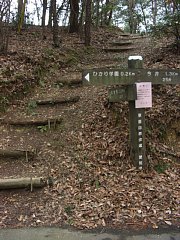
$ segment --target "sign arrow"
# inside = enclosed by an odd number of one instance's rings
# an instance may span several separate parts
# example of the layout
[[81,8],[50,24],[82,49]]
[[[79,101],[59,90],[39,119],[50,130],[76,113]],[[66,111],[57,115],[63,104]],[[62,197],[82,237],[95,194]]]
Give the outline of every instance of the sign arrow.
[[90,79],[90,74],[88,73],[85,77],[85,78],[89,83]]

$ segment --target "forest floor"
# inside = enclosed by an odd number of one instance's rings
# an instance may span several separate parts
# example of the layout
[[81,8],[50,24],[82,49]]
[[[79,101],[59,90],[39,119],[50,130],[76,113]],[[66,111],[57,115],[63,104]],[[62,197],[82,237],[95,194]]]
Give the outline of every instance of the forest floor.
[[[128,55],[142,55],[144,60],[144,68],[161,69],[180,69],[180,60],[176,50],[168,38],[157,39],[148,37],[130,38],[133,42],[134,49],[120,53],[103,51],[115,40],[119,41],[122,37],[122,31],[118,29],[110,29],[102,28],[93,31],[91,47],[85,47],[77,34],[68,34],[65,30],[61,30],[62,45],[59,49],[53,48],[51,33],[47,34],[47,39],[42,40],[41,29],[32,27],[23,31],[21,35],[12,32],[10,40],[9,52],[8,56],[0,56],[1,107],[0,120],[0,148],[6,150],[27,150],[35,153],[34,159],[23,158],[15,159],[0,157],[0,178],[35,177],[42,177],[49,180],[47,186],[41,189],[33,189],[32,193],[29,189],[0,190],[0,228],[6,228],[30,226],[72,226],[82,229],[90,229],[99,227],[108,228],[126,228],[141,229],[174,226],[179,227],[178,219],[180,208],[179,200],[180,140],[179,103],[180,85],[153,86],[153,107],[146,110],[146,118],[147,132],[146,136],[149,171],[140,171],[133,167],[129,157],[129,131],[128,106],[127,102],[108,104],[107,99],[108,87],[84,87],[81,82],[81,74],[83,69],[99,68],[127,68]],[[62,119],[61,123],[51,126],[47,124],[36,126],[27,125],[23,126],[9,124],[13,122],[42,119]],[[39,100],[60,99],[65,101],[60,104],[37,105]]]

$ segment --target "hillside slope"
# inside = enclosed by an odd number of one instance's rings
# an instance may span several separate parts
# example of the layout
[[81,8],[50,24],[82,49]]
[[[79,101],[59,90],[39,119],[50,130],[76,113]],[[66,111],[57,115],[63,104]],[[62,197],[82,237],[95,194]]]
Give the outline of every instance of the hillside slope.
[[125,37],[120,30],[99,29],[93,32],[93,38],[92,46],[88,48],[84,47],[78,36],[61,31],[63,42],[61,49],[53,49],[50,33],[47,39],[42,41],[40,29],[36,28],[29,28],[21,35],[12,34],[9,56],[0,56],[1,64],[0,78],[1,84],[1,103],[2,109],[0,130],[0,149],[9,151],[18,150],[28,151],[34,153],[32,159],[26,156],[15,159],[1,155],[0,160],[0,178],[35,177],[42,177],[46,179],[48,184],[43,189],[23,190],[0,190],[0,216],[0,228],[30,226],[54,226],[69,225],[81,228],[110,227],[117,228],[141,228],[165,226],[170,225],[178,226],[179,198],[179,161],[180,157],[179,146],[180,130],[179,119],[180,115],[179,104],[180,85],[170,86],[156,86],[153,90],[153,108],[146,110],[147,132],[146,136],[149,167],[148,172],[140,172],[133,167],[129,157],[129,145],[128,106],[127,102],[111,104],[107,102],[108,88],[86,87],[82,85],[81,73],[83,69],[116,67],[121,68],[126,68],[128,55],[143,55],[145,68],[162,69],[166,68],[180,69],[180,62],[169,43],[164,38],[163,42],[144,37],[128,36],[128,41],[132,42],[132,49],[120,49],[116,45],[116,50],[111,52],[109,49],[113,42],[125,41]]

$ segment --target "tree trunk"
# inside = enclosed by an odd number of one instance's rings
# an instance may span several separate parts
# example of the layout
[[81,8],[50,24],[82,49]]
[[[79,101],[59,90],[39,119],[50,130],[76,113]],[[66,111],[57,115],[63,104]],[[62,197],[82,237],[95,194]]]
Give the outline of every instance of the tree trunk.
[[43,8],[42,17],[42,21],[41,25],[44,30],[45,27],[45,22],[46,16],[47,4],[47,0],[43,0]]
[[52,3],[53,5],[53,0],[50,0],[49,13],[48,26],[48,28],[52,28],[52,21],[53,17],[52,19],[53,14],[53,10]]
[[128,0],[128,5],[129,21],[130,33],[136,33],[136,30],[135,26],[137,25],[135,17],[135,11],[134,13],[135,9],[135,4],[134,0]]
[[109,16],[107,20],[107,26],[110,26],[111,24],[112,17],[113,13],[113,9],[111,9],[109,13]]
[[53,46],[55,47],[59,47],[60,45],[60,41],[58,35],[58,26],[57,15],[56,4],[56,0],[52,0],[51,3],[52,1],[52,5],[53,21]]
[[152,8],[153,22],[153,26],[156,26],[157,14],[157,0],[152,0]]
[[145,27],[146,32],[146,34],[148,30],[146,18],[145,9],[143,5],[143,3],[144,2],[140,1],[141,11],[142,11],[143,19]]
[[38,6],[37,0],[35,0],[35,5],[37,14],[38,24],[40,23],[40,10]]
[[40,25],[42,25],[43,39],[45,39],[46,38],[45,27],[46,11],[47,9],[47,0],[43,0],[43,7],[42,20],[42,24]]
[[84,16],[85,10],[86,0],[82,0],[81,7],[81,12],[79,20],[79,33],[81,41],[83,38],[84,24],[83,25],[84,20]]
[[23,0],[18,0],[18,9],[17,18],[17,22],[19,22],[19,21],[23,7]]
[[[18,33],[20,33],[23,25],[24,23],[25,10],[26,6],[27,0],[24,0],[23,5],[21,9],[21,11],[20,16],[18,11],[18,18],[19,16],[18,23]],[[19,12],[20,7],[18,10]]]
[[86,11],[85,26],[85,46],[90,46],[91,42],[91,8],[92,0],[86,0]]
[[9,25],[10,13],[11,1],[9,0],[7,0],[0,4],[0,53],[7,55],[5,54],[7,54],[9,39]]
[[100,4],[99,0],[96,0],[96,27],[100,26],[99,25],[100,17]]
[[74,32],[78,33],[79,27],[78,19],[79,17],[79,0],[70,0],[70,18],[69,20],[70,24],[69,29],[69,33],[74,33]]

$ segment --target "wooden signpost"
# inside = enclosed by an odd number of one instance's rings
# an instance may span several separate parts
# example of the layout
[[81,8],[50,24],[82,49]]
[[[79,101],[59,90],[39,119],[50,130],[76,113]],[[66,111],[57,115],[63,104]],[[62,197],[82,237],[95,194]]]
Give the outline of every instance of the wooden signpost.
[[152,106],[152,101],[151,84],[180,84],[180,70],[159,70],[143,69],[143,60],[141,56],[130,56],[128,60],[128,69],[99,69],[85,70],[83,73],[83,85],[93,85],[100,86],[104,85],[113,86],[113,87],[109,92],[109,102],[119,102],[124,100],[129,102],[129,111],[130,133],[130,146],[131,158],[134,164],[138,169],[142,170],[147,168],[146,148],[145,143],[145,108]]

